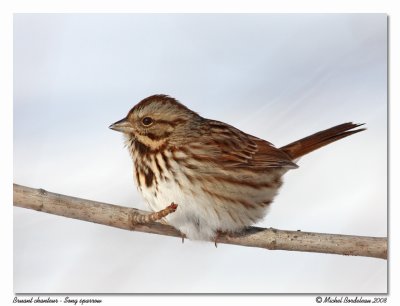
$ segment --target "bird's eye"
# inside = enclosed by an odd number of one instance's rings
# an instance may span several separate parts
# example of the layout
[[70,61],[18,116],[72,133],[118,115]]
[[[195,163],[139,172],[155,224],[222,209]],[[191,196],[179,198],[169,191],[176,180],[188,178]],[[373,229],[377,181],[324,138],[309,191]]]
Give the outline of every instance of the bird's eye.
[[154,120],[152,118],[148,117],[144,117],[142,120],[142,124],[145,126],[151,126],[149,125],[153,124]]

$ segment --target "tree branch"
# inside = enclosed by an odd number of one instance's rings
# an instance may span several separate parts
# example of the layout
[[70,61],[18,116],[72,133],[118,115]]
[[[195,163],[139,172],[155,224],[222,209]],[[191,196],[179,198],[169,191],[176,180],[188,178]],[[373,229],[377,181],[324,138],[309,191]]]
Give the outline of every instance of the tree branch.
[[[15,184],[13,188],[14,198],[14,206],[26,208],[62,216],[105,225],[128,230],[178,237],[182,237],[181,233],[171,226],[152,221],[173,212],[175,207],[173,206],[155,214],[162,213],[158,215],[136,209],[114,205],[48,192],[42,189],[35,189]],[[387,238],[381,237],[369,237],[316,233],[296,231],[292,231],[251,227],[238,234],[222,234],[218,236],[218,243],[234,244],[243,246],[265,248],[271,250],[282,250],[336,254],[371,257],[387,259]],[[143,215],[153,215],[153,218],[143,218]],[[149,222],[138,224],[138,220]]]

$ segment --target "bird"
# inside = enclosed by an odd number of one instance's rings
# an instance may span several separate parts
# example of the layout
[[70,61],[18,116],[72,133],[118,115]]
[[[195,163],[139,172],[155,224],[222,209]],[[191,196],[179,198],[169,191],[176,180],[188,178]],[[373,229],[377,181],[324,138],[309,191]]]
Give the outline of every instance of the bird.
[[279,148],[267,141],[244,132],[224,122],[204,118],[169,95],[157,94],[148,97],[133,106],[125,117],[109,126],[110,129],[123,133],[127,147],[133,162],[133,175],[137,187],[151,211],[156,212],[164,209],[172,203],[178,203],[176,211],[166,216],[163,220],[181,232],[183,236],[191,240],[215,241],[220,233],[235,234],[264,219],[274,199],[283,183],[282,176],[290,170],[298,168],[297,161],[306,154],[338,140],[365,130],[362,125],[348,122],[323,130]]

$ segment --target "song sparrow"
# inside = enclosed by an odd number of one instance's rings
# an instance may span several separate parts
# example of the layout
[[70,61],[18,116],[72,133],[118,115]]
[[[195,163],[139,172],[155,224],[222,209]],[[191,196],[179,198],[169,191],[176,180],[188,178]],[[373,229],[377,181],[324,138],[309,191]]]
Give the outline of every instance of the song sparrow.
[[325,145],[363,130],[355,128],[362,124],[345,123],[317,133],[279,148],[274,147],[271,143],[243,132],[223,122],[204,118],[186,107],[173,98],[165,95],[153,95],[143,100],[131,109],[125,118],[111,125],[110,128],[124,133],[127,145],[134,164],[134,175],[137,186],[152,211],[162,210],[172,203],[178,203],[177,210],[165,218],[168,223],[178,229],[190,239],[203,240],[213,240],[218,232],[237,232],[255,223],[263,218],[282,184],[282,177],[287,171],[298,167],[295,162],[298,158]]

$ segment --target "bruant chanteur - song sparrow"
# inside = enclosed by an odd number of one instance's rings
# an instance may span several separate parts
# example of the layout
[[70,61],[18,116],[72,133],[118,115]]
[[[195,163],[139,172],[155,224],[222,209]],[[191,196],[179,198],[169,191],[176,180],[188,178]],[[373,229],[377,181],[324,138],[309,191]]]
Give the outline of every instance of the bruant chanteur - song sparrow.
[[134,164],[134,176],[138,188],[152,211],[161,211],[172,203],[178,203],[177,211],[165,217],[166,222],[179,230],[189,239],[200,240],[214,240],[218,232],[237,232],[262,220],[282,184],[282,177],[287,171],[298,167],[295,161],[304,155],[335,141],[366,129],[355,129],[362,124],[345,123],[314,134],[279,148],[264,140],[245,133],[230,125],[219,121],[204,118],[180,103],[173,98],[165,95],[153,95],[141,101],[131,109],[125,118],[111,125],[110,128],[123,133]]

